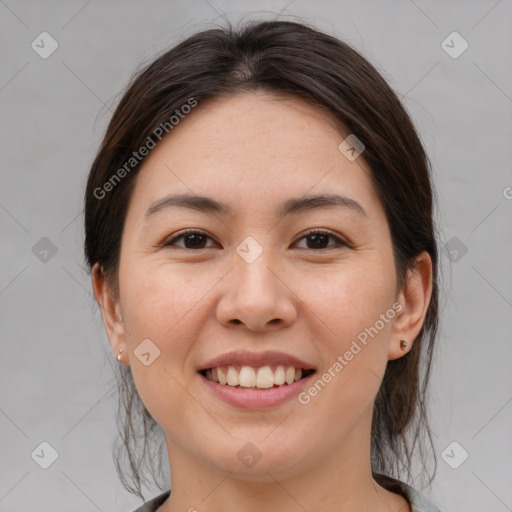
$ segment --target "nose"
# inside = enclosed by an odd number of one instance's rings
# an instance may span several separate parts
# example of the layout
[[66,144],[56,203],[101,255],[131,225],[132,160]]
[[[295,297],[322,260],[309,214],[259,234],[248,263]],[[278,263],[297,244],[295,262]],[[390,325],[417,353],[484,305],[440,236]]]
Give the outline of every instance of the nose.
[[254,261],[249,263],[237,255],[235,256],[234,267],[223,281],[223,292],[217,307],[217,317],[220,323],[227,327],[243,324],[246,328],[252,331],[273,331],[281,329],[292,324],[297,317],[297,307],[298,301],[286,280],[285,276],[280,272],[274,259],[266,256],[266,250]]

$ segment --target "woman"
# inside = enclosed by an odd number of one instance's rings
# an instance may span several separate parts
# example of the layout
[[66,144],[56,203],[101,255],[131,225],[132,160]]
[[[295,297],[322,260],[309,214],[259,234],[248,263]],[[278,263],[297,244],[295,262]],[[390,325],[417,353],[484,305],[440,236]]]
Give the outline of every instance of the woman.
[[[162,428],[173,487],[142,506],[139,511],[273,510],[414,512],[439,510],[412,486],[396,478],[399,466],[411,470],[411,456],[418,447],[423,458],[422,433],[432,442],[426,416],[426,392],[438,322],[438,251],[433,218],[433,190],[428,159],[413,125],[397,97],[372,65],[348,45],[305,24],[274,21],[249,24],[240,30],[216,29],[197,33],[162,55],[135,76],[114,114],[89,175],[85,200],[85,253],[111,347],[120,364],[120,413],[127,415],[120,427],[123,444],[115,462],[126,489],[141,497],[144,463],[153,475],[160,451],[153,457],[148,445],[155,428]],[[131,478],[121,470],[121,455],[129,459]]]

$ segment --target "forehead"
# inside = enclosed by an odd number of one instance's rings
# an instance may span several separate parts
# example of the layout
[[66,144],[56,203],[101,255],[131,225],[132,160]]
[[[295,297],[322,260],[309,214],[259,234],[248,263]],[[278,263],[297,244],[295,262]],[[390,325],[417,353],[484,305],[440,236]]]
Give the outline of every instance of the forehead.
[[[334,144],[332,149],[336,150],[340,132],[343,128],[334,115],[325,109],[289,95],[266,92],[244,92],[228,97],[217,97],[199,106],[177,126],[173,130],[168,137],[168,148],[184,145],[185,149],[196,148],[193,156],[220,161],[224,161],[233,156],[246,155],[249,159],[246,165],[270,158],[277,161],[281,158],[299,158],[305,152],[316,154],[325,151],[328,146]],[[337,151],[331,151],[331,155],[340,156]]]
[[379,200],[369,181],[369,169],[361,157],[351,162],[337,148],[348,134],[334,116],[326,110],[291,96],[273,93],[251,92],[213,99],[197,107],[178,124],[148,155],[137,178],[135,201],[146,206],[167,194],[175,191],[205,195],[216,195],[219,200],[241,199],[246,208],[252,206],[242,200],[254,198],[269,201],[312,193],[325,193],[336,188],[339,193],[358,196],[358,201],[373,203]]

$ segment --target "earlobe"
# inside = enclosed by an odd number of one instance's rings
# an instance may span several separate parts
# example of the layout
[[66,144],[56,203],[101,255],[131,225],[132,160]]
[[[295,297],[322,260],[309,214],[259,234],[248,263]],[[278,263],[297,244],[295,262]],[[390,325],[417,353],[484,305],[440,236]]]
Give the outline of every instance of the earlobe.
[[[407,281],[399,296],[398,301],[404,306],[395,319],[393,325],[393,329],[390,341],[388,356],[389,361],[402,357],[410,351],[416,338],[422,329],[428,309],[432,292],[432,261],[429,254],[424,251],[416,257],[414,268],[410,269],[407,275]],[[407,345],[402,342],[405,341]]]
[[106,331],[114,354],[118,354],[125,345],[125,330],[119,302],[114,296],[104,275],[101,270],[98,262],[92,267],[91,277],[94,294],[100,308],[102,315]]
[[404,351],[406,351],[409,344],[408,343],[406,340],[400,340],[400,348]]

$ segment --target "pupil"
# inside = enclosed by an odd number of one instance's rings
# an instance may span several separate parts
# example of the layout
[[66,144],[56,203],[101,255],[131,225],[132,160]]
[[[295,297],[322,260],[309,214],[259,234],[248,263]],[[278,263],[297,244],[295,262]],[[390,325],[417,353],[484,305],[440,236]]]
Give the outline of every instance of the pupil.
[[[202,242],[203,235],[195,234],[189,234],[191,235],[187,235],[186,240],[188,243],[192,238],[192,248],[196,248],[199,245],[201,245],[201,240]],[[186,243],[187,247],[190,244]]]
[[[322,245],[322,239],[321,241],[322,237],[324,242],[325,242],[327,238],[327,235],[323,234],[313,234],[315,235],[310,235],[310,239],[313,240],[313,245],[316,247],[318,247]],[[319,241],[320,239],[320,243]]]

